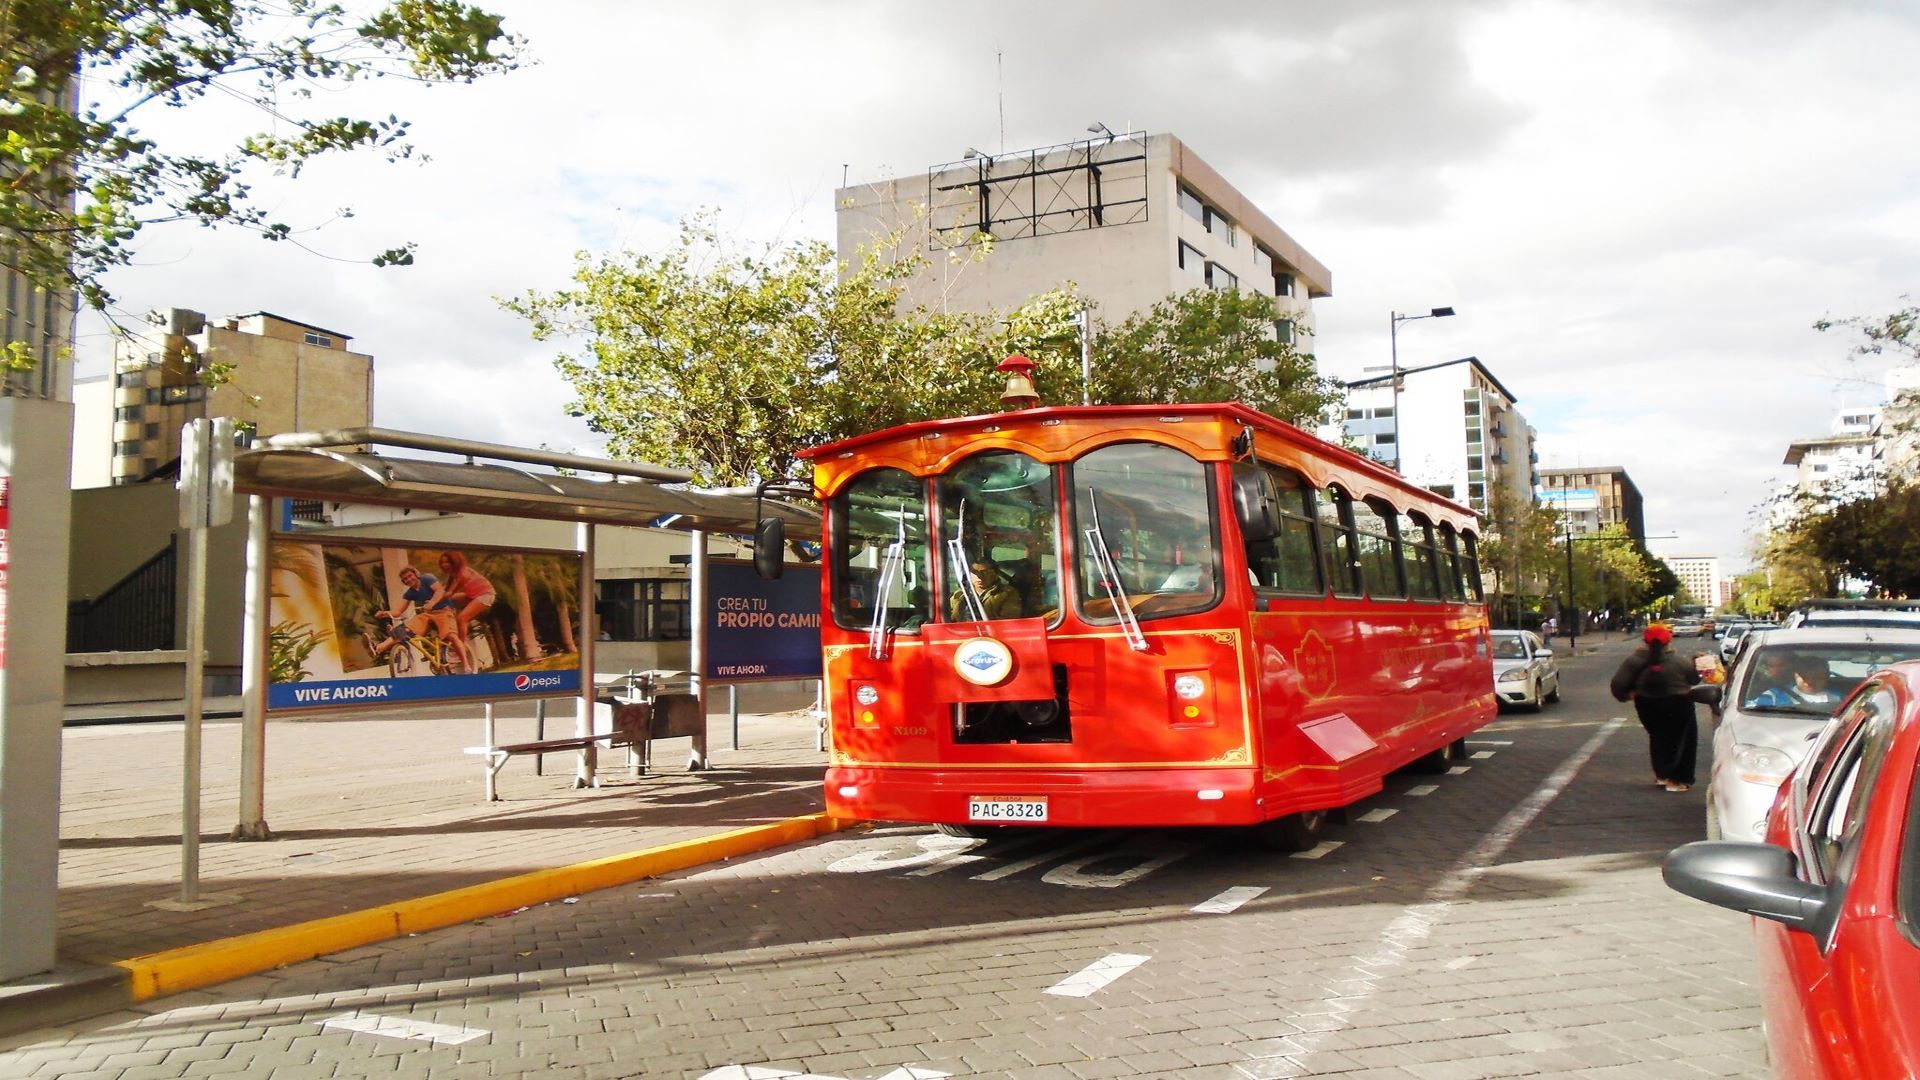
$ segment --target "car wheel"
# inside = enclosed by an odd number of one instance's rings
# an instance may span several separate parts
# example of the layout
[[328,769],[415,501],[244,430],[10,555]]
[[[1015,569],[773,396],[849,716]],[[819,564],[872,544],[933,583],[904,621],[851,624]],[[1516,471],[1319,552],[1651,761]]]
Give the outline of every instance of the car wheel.
[[1532,683],[1531,706],[1531,712],[1541,712],[1545,706],[1545,700],[1540,682],[1537,680]]
[[1314,810],[1292,814],[1254,826],[1255,834],[1263,845],[1273,850],[1291,853],[1309,851],[1318,844],[1328,818],[1328,811]]
[[1560,699],[1560,683],[1556,674],[1552,691],[1548,693],[1544,700],[1549,703],[1557,703]]
[[937,832],[947,836],[978,839],[991,839],[1007,826],[936,823],[935,828]]
[[1724,836],[1721,829],[1711,785],[1706,790],[1706,811],[1705,834],[1708,840],[1723,840]]

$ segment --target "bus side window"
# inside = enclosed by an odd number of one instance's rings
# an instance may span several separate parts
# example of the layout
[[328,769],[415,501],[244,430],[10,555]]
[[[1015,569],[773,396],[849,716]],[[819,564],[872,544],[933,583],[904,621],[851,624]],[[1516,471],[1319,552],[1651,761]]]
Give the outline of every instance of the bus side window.
[[1394,523],[1395,512],[1391,506],[1362,499],[1351,504],[1359,541],[1360,560],[1364,568],[1366,585],[1369,595],[1375,598],[1404,599],[1407,595],[1401,566],[1400,544],[1395,534]]
[[1480,571],[1477,556],[1476,536],[1470,532],[1464,532],[1460,535],[1462,543],[1458,568],[1462,589],[1468,602],[1482,602],[1484,598],[1482,591]]
[[1359,558],[1350,497],[1337,486],[1330,486],[1317,503],[1321,554],[1325,576],[1336,597],[1361,597],[1363,589],[1359,576]]
[[1417,600],[1436,601],[1441,597],[1438,567],[1432,525],[1423,515],[1403,513],[1396,515],[1410,595]]
[[1452,525],[1448,523],[1443,523],[1438,527],[1439,543],[1438,557],[1440,582],[1444,599],[1448,601],[1458,603],[1466,600],[1464,577],[1460,569],[1460,558],[1459,539]]
[[1246,558],[1256,588],[1300,595],[1319,596],[1325,591],[1321,576],[1321,561],[1315,538],[1313,490],[1299,474],[1290,469],[1265,463],[1257,463],[1246,468],[1263,468],[1269,475],[1276,489],[1279,530],[1274,537],[1246,544]]

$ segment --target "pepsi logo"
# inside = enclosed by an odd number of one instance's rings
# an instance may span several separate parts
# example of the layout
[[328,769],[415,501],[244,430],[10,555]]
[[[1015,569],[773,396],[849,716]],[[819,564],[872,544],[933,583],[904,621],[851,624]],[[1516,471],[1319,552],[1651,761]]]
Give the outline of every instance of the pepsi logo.
[[520,674],[515,678],[513,686],[515,690],[525,690],[530,686],[532,681],[529,675],[525,674]]

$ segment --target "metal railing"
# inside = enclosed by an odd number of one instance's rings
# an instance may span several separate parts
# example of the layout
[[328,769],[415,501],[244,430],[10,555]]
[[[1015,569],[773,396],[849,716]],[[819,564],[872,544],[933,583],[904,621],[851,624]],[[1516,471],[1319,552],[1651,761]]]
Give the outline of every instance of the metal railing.
[[89,652],[169,650],[175,648],[177,538],[169,537],[168,546],[95,598],[70,602],[68,611],[67,652]]

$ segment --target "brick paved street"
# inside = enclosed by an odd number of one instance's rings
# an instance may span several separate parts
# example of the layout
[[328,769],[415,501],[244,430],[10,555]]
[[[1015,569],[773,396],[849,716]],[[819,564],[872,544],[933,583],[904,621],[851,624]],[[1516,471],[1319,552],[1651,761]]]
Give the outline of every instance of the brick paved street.
[[[1541,714],[1509,715],[1474,738],[1465,771],[1442,777],[1396,776],[1311,858],[1282,858],[1224,832],[1016,832],[983,844],[908,825],[868,829],[327,957],[0,1044],[0,1074],[116,1078],[198,1076],[647,1076],[742,1080],[805,1076],[903,1080],[936,1076],[1249,1078],[1311,1075],[1430,1080],[1517,1075],[1651,1078],[1765,1074],[1747,922],[1664,889],[1656,867],[1667,849],[1701,835],[1701,793],[1667,794],[1647,782],[1644,735],[1602,691],[1616,652],[1566,661],[1566,700]],[[485,832],[483,847],[512,834],[510,813]],[[537,791],[529,776],[506,783],[509,795]],[[409,791],[402,775],[360,781]],[[323,889],[328,866],[306,870]]]

